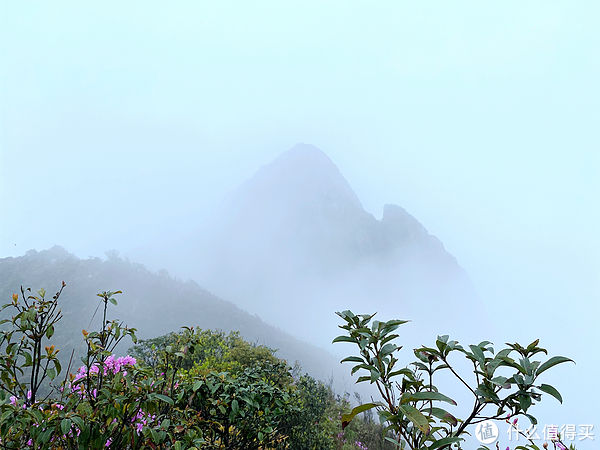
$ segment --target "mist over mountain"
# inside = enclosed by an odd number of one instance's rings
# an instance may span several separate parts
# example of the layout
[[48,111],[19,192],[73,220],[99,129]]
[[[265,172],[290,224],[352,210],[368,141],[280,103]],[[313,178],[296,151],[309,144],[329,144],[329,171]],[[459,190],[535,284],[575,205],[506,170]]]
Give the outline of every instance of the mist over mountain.
[[312,324],[312,341],[324,345],[335,332],[333,311],[351,308],[360,312],[380,311],[381,315],[417,319],[423,316],[423,305],[442,319],[461,317],[460,311],[477,307],[467,274],[436,237],[399,205],[384,205],[382,220],[378,220],[364,209],[350,185],[333,162],[317,147],[300,143],[264,167],[230,194],[210,225],[188,245],[194,255],[188,259],[200,284],[275,323],[298,335],[304,334],[305,320]]
[[141,265],[128,262],[111,252],[107,261],[98,258],[80,259],[58,247],[39,252],[30,251],[25,256],[0,260],[1,293],[6,299],[22,285],[53,290],[63,279],[69,284],[62,301],[67,335],[62,337],[67,347],[75,347],[81,342],[80,329],[89,327],[97,302],[95,293],[105,290],[123,290],[125,294],[114,314],[139,330],[141,337],[152,337],[175,330],[184,325],[240,331],[246,339],[280,349],[280,355],[292,362],[296,360],[317,376],[328,377],[335,362],[326,351],[305,345],[302,341],[343,354],[343,349],[329,345],[339,322],[333,312],[348,309],[361,313],[378,312],[381,319],[400,318],[413,320],[411,335],[416,345],[433,338],[431,331],[456,335],[459,330],[476,328],[478,320],[472,318],[480,306],[470,286],[468,276],[439,240],[401,206],[386,204],[380,221],[365,210],[346,179],[325,153],[311,145],[299,144],[281,155],[232,192],[210,222],[198,225],[199,231],[176,244],[156,242],[149,244],[163,267],[178,275],[191,274],[194,281],[183,282],[169,276],[165,270],[153,273]]
[[[98,258],[81,259],[56,246],[48,250],[38,251],[32,250],[22,257],[0,258],[0,304],[9,303],[12,294],[19,292],[20,287],[31,287],[34,292],[42,288],[46,289],[48,298],[58,290],[63,279],[67,284],[59,300],[63,316],[54,338],[61,352],[65,368],[72,350],[76,352],[75,365],[79,366],[79,357],[85,351],[81,331],[101,328],[102,311],[97,310],[100,300],[95,294],[103,291],[122,290],[123,294],[116,296],[118,306],[109,305],[108,318],[122,320],[130,327],[137,328],[139,338],[150,338],[178,330],[183,326],[193,326],[208,329],[228,331],[237,331],[250,342],[265,345],[278,350],[277,355],[288,360],[292,366],[298,360],[303,368],[319,378],[326,379],[333,375],[332,368],[337,368],[337,360],[325,351],[300,341],[278,328],[266,323],[257,316],[243,310],[232,303],[221,299],[203,289],[193,281],[182,282],[169,276],[165,270],[155,274],[140,264],[132,263],[121,258],[113,252],[105,260]],[[129,341],[122,344],[119,350],[122,354],[133,344]],[[338,383],[342,381],[338,373],[335,378]],[[7,312],[0,312],[0,316],[5,317]]]
[[479,307],[465,272],[437,238],[431,235],[419,221],[398,205],[385,204],[380,221],[365,210],[348,182],[327,155],[312,145],[298,144],[264,167],[230,194],[210,222],[198,225],[198,232],[175,244],[169,239],[150,243],[149,247],[158,258],[158,265],[178,275],[191,274],[194,281],[181,281],[169,276],[165,269],[154,272],[119,257],[116,251],[109,252],[107,260],[96,258],[80,259],[58,246],[42,251],[30,250],[25,256],[0,259],[1,296],[6,299],[22,285],[51,292],[65,279],[68,285],[61,299],[64,323],[57,335],[63,348],[82,351],[81,330],[96,327],[100,319],[94,312],[98,304],[96,293],[106,290],[124,290],[118,306],[109,312],[137,329],[141,338],[153,337],[176,330],[185,325],[229,331],[237,329],[246,340],[279,349],[279,355],[292,363],[297,360],[316,377],[326,378],[334,374],[339,381],[345,382],[336,359],[322,348],[343,355],[344,348],[330,345],[331,338],[338,334],[335,311],[351,309],[357,313],[379,312],[380,319],[401,318],[414,320],[409,339],[416,345],[432,339],[431,329],[456,335],[457,330],[476,327],[472,312]]

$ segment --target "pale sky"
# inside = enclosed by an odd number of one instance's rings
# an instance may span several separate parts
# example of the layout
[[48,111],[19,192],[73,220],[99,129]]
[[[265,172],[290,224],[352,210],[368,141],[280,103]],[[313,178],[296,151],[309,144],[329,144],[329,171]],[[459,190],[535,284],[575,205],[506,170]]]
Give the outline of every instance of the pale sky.
[[578,358],[577,369],[560,369],[565,376],[585,377],[598,368],[597,348],[587,342],[597,338],[600,291],[600,211],[597,198],[600,191],[599,123],[600,37],[598,2],[511,1],[495,2],[310,1],[294,2],[54,2],[3,2],[0,8],[0,206],[0,257],[59,244],[82,257],[100,256],[110,248],[134,257],[162,235],[188,231],[232,189],[262,165],[298,142],[313,143],[328,154],[348,179],[366,208],[379,218],[384,203],[399,203],[441,240],[471,276],[484,301],[500,316],[499,327],[525,340],[540,334],[557,352]]

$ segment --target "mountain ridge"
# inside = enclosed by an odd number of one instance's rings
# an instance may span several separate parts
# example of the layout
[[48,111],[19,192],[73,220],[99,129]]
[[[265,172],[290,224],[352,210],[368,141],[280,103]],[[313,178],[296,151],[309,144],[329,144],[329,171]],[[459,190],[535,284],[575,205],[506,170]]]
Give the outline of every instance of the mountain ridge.
[[[331,368],[335,367],[337,360],[327,352],[304,342],[288,334],[279,327],[267,323],[255,314],[250,313],[202,288],[194,280],[182,281],[169,276],[165,270],[154,273],[137,263],[133,263],[119,257],[113,251],[106,259],[96,258],[80,259],[58,245],[43,251],[30,250],[23,256],[0,258],[0,304],[9,303],[12,294],[19,291],[21,286],[35,290],[43,288],[50,294],[64,281],[68,284],[59,300],[64,317],[56,330],[55,336],[64,357],[68,358],[72,349],[81,354],[84,350],[81,330],[98,328],[100,318],[94,311],[99,301],[95,294],[107,290],[120,290],[124,293],[116,297],[119,305],[109,307],[109,318],[117,318],[138,329],[138,338],[149,338],[179,330],[183,326],[194,326],[207,329],[219,329],[225,331],[238,331],[248,341],[278,349],[278,356],[288,360],[292,364],[298,360],[304,369],[324,380],[331,376]],[[131,343],[120,346],[120,352],[125,352]]]

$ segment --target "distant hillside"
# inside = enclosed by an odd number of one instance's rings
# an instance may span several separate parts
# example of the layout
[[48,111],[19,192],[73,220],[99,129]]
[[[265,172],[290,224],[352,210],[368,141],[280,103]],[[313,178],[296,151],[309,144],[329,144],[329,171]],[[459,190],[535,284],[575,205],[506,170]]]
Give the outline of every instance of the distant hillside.
[[[99,258],[79,259],[58,246],[44,251],[29,251],[25,256],[0,259],[0,304],[9,303],[12,293],[18,292],[21,285],[37,290],[44,287],[50,296],[59,288],[62,279],[68,284],[59,300],[64,315],[55,337],[64,359],[68,359],[72,348],[83,352],[81,330],[97,327],[101,318],[100,313],[96,314],[94,323],[89,323],[99,302],[96,293],[107,290],[122,290],[123,294],[117,296],[119,304],[109,308],[109,318],[118,318],[125,321],[127,325],[138,328],[138,337],[147,338],[178,330],[182,326],[198,326],[205,329],[238,330],[247,340],[279,349],[278,355],[293,364],[298,359],[303,368],[318,377],[327,378],[332,375],[332,367],[338,366],[338,361],[324,351],[300,341],[257,317],[211,294],[193,282],[182,282],[172,278],[165,272],[156,274],[147,270],[141,265],[128,262],[115,256],[103,260]],[[125,352],[130,345],[129,341],[122,346],[121,351]]]
[[[188,248],[192,253],[182,260],[195,262],[189,267],[199,267],[193,277],[212,291],[258,313],[270,322],[283,321],[283,317],[305,317],[312,327],[311,339],[323,346],[336,333],[334,311],[349,308],[361,311],[379,311],[387,316],[422,319],[424,309],[441,321],[449,317],[463,318],[465,311],[472,312],[473,293],[466,273],[438,239],[429,233],[423,225],[400,206],[385,205],[381,221],[366,211],[350,185],[333,162],[322,151],[311,145],[299,144],[260,169],[256,174],[234,191],[216,214],[213,224],[190,241]],[[299,336],[306,323],[292,320],[286,329]]]

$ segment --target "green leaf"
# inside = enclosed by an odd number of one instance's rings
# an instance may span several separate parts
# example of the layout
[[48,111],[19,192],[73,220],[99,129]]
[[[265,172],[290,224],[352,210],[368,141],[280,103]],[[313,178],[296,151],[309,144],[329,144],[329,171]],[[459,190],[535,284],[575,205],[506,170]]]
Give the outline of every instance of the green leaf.
[[421,432],[426,433],[429,431],[429,423],[427,418],[417,409],[412,406],[407,404],[399,406],[399,408],[405,415]]
[[360,405],[354,408],[350,413],[342,415],[342,429],[345,429],[346,427],[352,420],[356,415],[380,405],[376,403],[365,403],[367,404]]
[[59,375],[62,369],[60,362],[58,359],[54,359],[53,361],[55,366],[56,373]]
[[508,357],[508,356],[513,350],[509,348],[508,349],[504,349],[500,351],[496,354],[496,359],[500,359],[504,357]]
[[413,373],[410,369],[405,368],[395,371],[392,372],[388,374],[388,378],[390,378],[399,375],[403,375],[408,377],[412,377]]
[[169,397],[165,395],[161,394],[155,394],[155,397],[163,401],[172,405],[174,404],[173,400]]
[[395,326],[401,325],[410,322],[407,320],[392,320],[385,322],[384,326],[385,328]]
[[397,446],[399,445],[398,440],[400,438],[395,439],[391,437],[387,436],[385,437],[385,441],[391,442],[394,446],[393,448],[401,448]]
[[529,352],[533,351],[534,347],[535,349],[539,343],[539,339],[537,339],[532,342],[532,343],[527,346],[526,351]]
[[469,346],[474,355],[476,360],[483,366],[485,363],[485,356],[483,352],[479,347],[472,345]]
[[336,312],[337,315],[346,320],[354,318],[356,316],[349,310],[345,310],[341,312]]
[[61,430],[63,434],[67,434],[71,428],[71,424],[72,424],[71,420],[67,418],[66,418],[61,421]]
[[525,413],[524,415],[527,417],[532,425],[537,425],[538,423],[537,419],[533,416]]
[[381,377],[380,371],[373,367],[369,369],[371,374],[370,378],[372,383],[376,381]]
[[416,393],[408,394],[404,394],[401,399],[401,403],[404,404],[413,401],[431,400],[434,401],[443,401],[451,404],[456,406],[458,404],[454,400],[438,392],[418,392]]
[[396,345],[390,343],[383,346],[380,351],[380,354],[382,357],[392,353],[397,349]]
[[566,362],[574,362],[574,361],[568,358],[561,356],[556,356],[551,358],[547,361],[540,365],[537,371],[537,375],[541,374],[542,373],[548,369],[558,364]]
[[540,390],[553,396],[554,397],[562,404],[563,400],[561,395],[558,391],[557,389],[550,385],[545,384],[541,384],[538,388]]
[[385,345],[388,342],[400,336],[397,334],[388,334],[383,338],[382,338],[380,343],[381,345]]
[[362,368],[363,369],[370,370],[371,366],[367,364],[362,363],[353,367],[351,371],[351,375],[352,375]]
[[520,395],[519,398],[519,404],[525,413],[531,405],[532,404],[532,400],[530,396],[526,395]]
[[502,361],[499,365],[512,367],[518,370],[518,371],[523,374],[527,374],[524,368],[511,358],[506,356],[502,356],[496,358]]
[[486,400],[499,401],[499,398],[495,392],[491,387],[487,385],[482,383],[475,389],[475,393],[480,396],[484,398]]
[[356,340],[348,336],[342,336],[339,336],[334,339],[333,339],[332,343],[341,342],[348,342],[355,343],[356,341]]
[[452,424],[450,425],[456,426],[458,422],[457,418],[445,410],[441,408],[434,407],[432,408],[428,408],[425,412],[446,422]]
[[495,385],[504,387],[507,383],[507,378],[502,376],[498,376],[492,379],[489,381]]
[[36,442],[39,442],[40,444],[44,444],[48,442],[54,430],[50,428],[40,433],[37,437]]
[[346,358],[340,361],[341,363],[346,362],[355,362],[362,363],[365,361],[361,358],[356,356],[351,356]]
[[46,336],[48,339],[51,338],[54,333],[54,327],[55,326],[51,325],[47,328],[46,335]]
[[528,374],[532,374],[533,370],[533,367],[529,359],[530,358],[523,357],[525,358],[521,358],[519,362],[526,372]]
[[117,303],[116,299],[115,299],[111,297],[108,298],[108,299],[112,304],[117,305]]
[[83,420],[82,418],[78,416],[74,416],[73,418],[72,416],[72,420],[80,430],[83,430],[85,425]]

